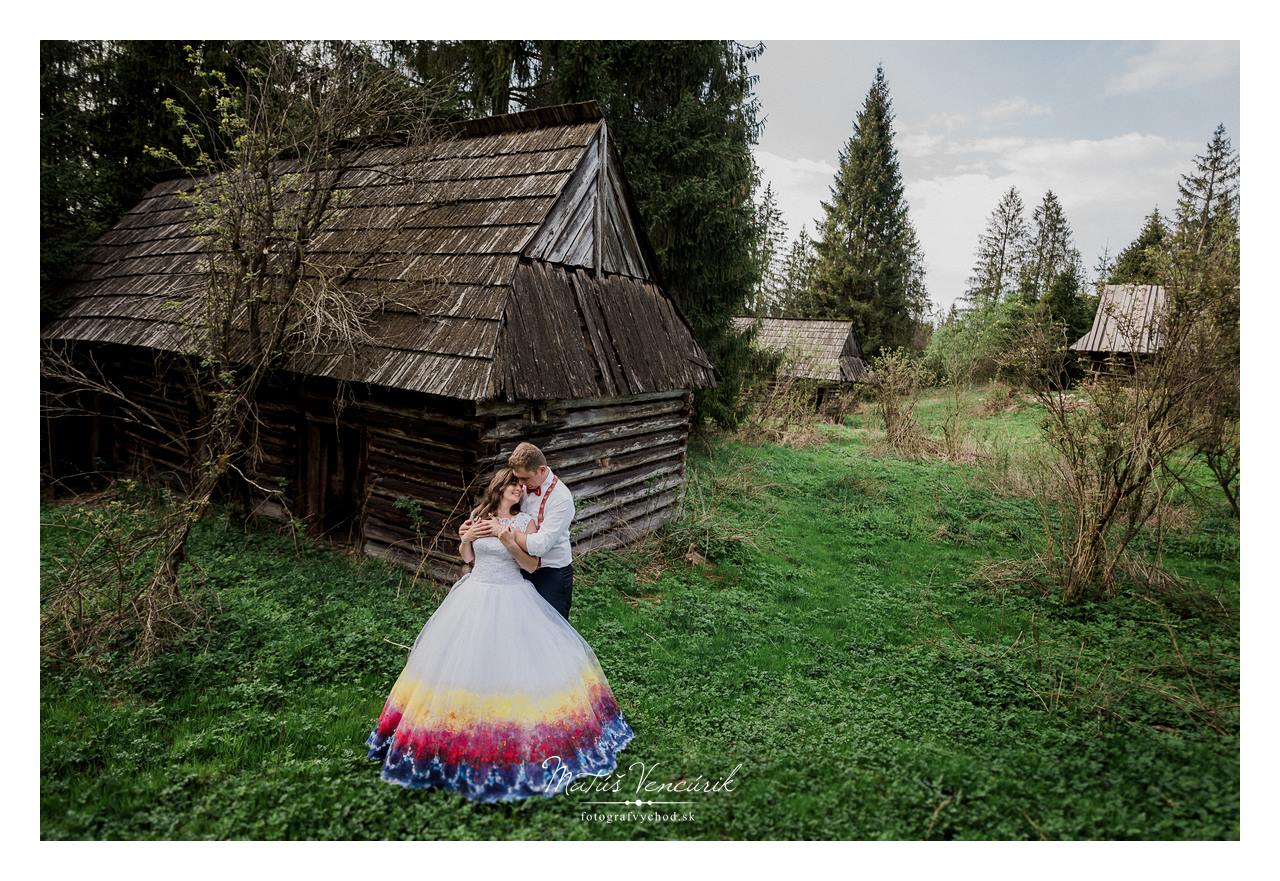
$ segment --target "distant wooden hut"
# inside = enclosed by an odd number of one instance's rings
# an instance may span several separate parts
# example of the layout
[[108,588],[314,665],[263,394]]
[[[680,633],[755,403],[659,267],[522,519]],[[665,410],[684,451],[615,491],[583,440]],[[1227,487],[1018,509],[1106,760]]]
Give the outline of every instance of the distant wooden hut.
[[[644,534],[675,515],[684,473],[693,389],[714,384],[712,368],[677,307],[665,295],[606,123],[592,103],[528,111],[470,122],[424,153],[394,148],[367,149],[342,186],[353,220],[334,228],[330,248],[374,225],[395,223],[406,205],[433,201],[416,222],[415,253],[363,275],[358,283],[408,290],[431,284],[442,294],[432,315],[387,312],[378,318],[380,347],[366,357],[328,356],[294,360],[260,399],[262,460],[251,478],[265,485],[284,485],[289,507],[322,533],[415,569],[434,535],[443,538],[427,551],[427,570],[445,579],[459,574],[454,529],[491,472],[522,439],[537,443],[576,496],[575,549],[580,553]],[[91,416],[47,420],[44,465],[54,474],[97,467],[182,480],[192,463],[185,444],[195,415],[183,383],[181,333],[165,303],[201,287],[198,246],[179,197],[191,180],[158,184],[97,243],[70,286],[70,307],[41,334],[93,357],[132,398],[151,407],[164,432],[118,423],[104,400]],[[434,163],[430,189],[389,182],[386,170],[411,161]],[[260,513],[280,517],[284,510],[266,495],[256,500]],[[347,404],[335,410],[337,382],[348,383]]]
[[1166,314],[1167,302],[1164,288],[1159,285],[1106,285],[1101,292],[1092,327],[1087,333],[1068,347],[1096,366],[1100,366],[1115,356],[1122,356],[1132,360],[1148,356],[1161,348],[1163,341],[1161,326]]
[[743,331],[756,326],[755,344],[762,350],[783,356],[778,371],[778,376],[806,381],[814,388],[815,406],[820,407],[834,392],[864,378],[867,369],[854,333],[852,321],[841,320],[794,319],[737,317],[733,319],[735,330]]

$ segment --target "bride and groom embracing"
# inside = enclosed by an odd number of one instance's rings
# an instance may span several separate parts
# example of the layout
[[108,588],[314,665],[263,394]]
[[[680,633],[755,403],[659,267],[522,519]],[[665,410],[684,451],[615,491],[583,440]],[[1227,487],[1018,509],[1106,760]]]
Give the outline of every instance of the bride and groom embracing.
[[620,711],[594,651],[568,622],[573,580],[569,528],[575,513],[571,492],[547,466],[543,452],[528,442],[520,444],[489,482],[483,499],[459,529],[459,554],[472,569],[458,580],[424,625],[367,741],[369,759],[381,762],[381,779],[412,788],[444,788],[485,803],[556,794],[577,776],[611,774],[618,754],[635,735]]

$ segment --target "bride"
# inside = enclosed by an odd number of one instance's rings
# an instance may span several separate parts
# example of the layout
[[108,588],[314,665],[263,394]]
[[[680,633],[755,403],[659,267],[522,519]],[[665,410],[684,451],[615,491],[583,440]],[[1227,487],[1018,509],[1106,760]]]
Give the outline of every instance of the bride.
[[381,779],[411,788],[437,787],[456,791],[477,802],[504,801],[559,792],[576,776],[610,774],[616,767],[616,756],[635,735],[618,707],[595,653],[570,624],[522,576],[520,570],[533,571],[540,561],[521,550],[514,531],[535,532],[538,527],[530,515],[518,512],[524,488],[510,467],[502,469],[490,481],[483,500],[470,516],[477,524],[487,519],[495,535],[478,537],[474,526],[462,534],[461,556],[473,569],[458,580],[423,627],[367,741],[369,759],[381,762]]

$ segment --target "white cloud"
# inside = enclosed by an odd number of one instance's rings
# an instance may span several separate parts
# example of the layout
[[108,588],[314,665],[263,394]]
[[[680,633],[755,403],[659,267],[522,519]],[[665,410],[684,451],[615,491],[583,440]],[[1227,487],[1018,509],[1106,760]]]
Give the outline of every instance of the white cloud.
[[1047,105],[1035,103],[1025,97],[1014,96],[994,102],[972,113],[960,112],[943,112],[931,114],[918,123],[907,121],[900,122],[898,129],[900,144],[904,138],[935,139],[943,136],[939,132],[949,135],[976,125],[981,126],[1003,125],[1029,117],[1044,116],[1052,113],[1052,108]]
[[787,224],[789,237],[793,240],[803,226],[813,233],[813,221],[821,215],[820,202],[828,198],[837,168],[832,162],[805,158],[789,159],[767,151],[756,149],[753,154],[762,171],[764,181],[772,183],[783,218]]
[[1239,72],[1239,42],[1188,41],[1158,43],[1149,50],[1129,58],[1124,72],[1107,80],[1105,90],[1108,95],[1139,93],[1163,86],[1183,86],[1195,84]]
[[1000,101],[986,108],[980,112],[980,118],[990,122],[1003,122],[1033,116],[1042,116],[1050,114],[1052,110],[1049,106],[1034,103],[1023,97],[1015,97]]
[[938,134],[919,133],[915,134],[899,135],[896,140],[899,153],[908,156],[929,156],[941,149],[945,149],[946,136]]

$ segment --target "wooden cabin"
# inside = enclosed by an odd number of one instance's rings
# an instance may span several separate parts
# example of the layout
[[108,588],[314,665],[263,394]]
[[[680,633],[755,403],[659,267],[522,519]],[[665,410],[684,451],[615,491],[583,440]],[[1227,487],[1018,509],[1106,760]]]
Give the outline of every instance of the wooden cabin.
[[[413,220],[414,251],[349,283],[409,292],[433,285],[431,314],[384,311],[377,318],[378,347],[360,357],[317,355],[292,359],[260,397],[259,459],[249,475],[263,486],[282,487],[289,512],[309,522],[312,531],[446,580],[459,574],[455,529],[491,475],[521,439],[536,443],[576,497],[575,552],[622,544],[676,516],[683,481],[694,390],[715,383],[711,366],[678,308],[666,296],[606,122],[592,103],[515,113],[466,123],[431,148],[368,148],[341,184],[347,209],[327,232],[329,245],[402,220],[406,206],[430,202]],[[92,413],[44,420],[44,468],[51,479],[86,469],[149,475],[183,486],[191,467],[192,396],[183,383],[183,345],[170,303],[203,286],[196,240],[180,198],[190,179],[158,184],[101,239],[70,284],[71,305],[41,335],[99,363],[130,398],[148,406],[159,428],[121,422],[107,400],[85,402]],[[397,163],[429,163],[431,187],[407,185],[394,174]],[[258,513],[282,518],[285,507],[267,493],[253,499]]]
[[1098,369],[1115,360],[1130,364],[1159,350],[1162,344],[1161,324],[1166,316],[1167,302],[1164,288],[1156,285],[1106,285],[1101,292],[1092,327],[1085,335],[1070,345],[1069,349],[1078,353],[1088,366]]
[[733,319],[736,331],[744,332],[754,326],[756,330],[755,345],[762,350],[782,357],[778,370],[778,376],[803,381],[812,387],[815,406],[819,408],[837,392],[865,378],[867,368],[855,336],[852,320],[794,319],[737,317]]

